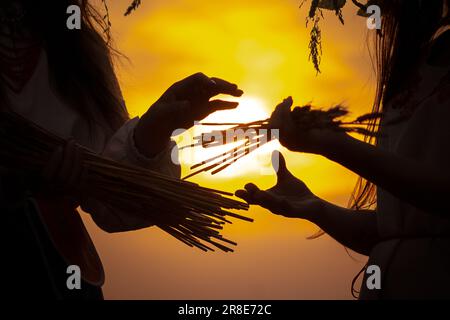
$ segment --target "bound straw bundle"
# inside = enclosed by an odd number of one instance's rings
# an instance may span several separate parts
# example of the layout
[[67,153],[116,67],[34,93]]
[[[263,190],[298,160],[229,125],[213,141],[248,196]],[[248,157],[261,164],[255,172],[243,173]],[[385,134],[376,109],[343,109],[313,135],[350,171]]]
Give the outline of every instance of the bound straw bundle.
[[[232,127],[225,130],[217,130],[194,137],[195,143],[181,148],[180,149],[200,146],[204,148],[208,148],[238,141],[243,143],[226,151],[192,166],[190,170],[197,170],[183,178],[186,179],[203,172],[211,172],[212,175],[217,174],[248,154],[273,140],[278,138],[271,133],[270,119],[257,121],[248,123],[203,123],[200,125],[209,126],[217,126],[224,125]],[[297,107],[290,113],[297,127],[302,130],[319,129],[329,129],[342,132],[355,133],[362,134],[368,136],[373,136],[376,134],[369,128],[372,126],[377,126],[382,113],[369,113],[361,116],[352,121],[346,122],[340,120],[349,113],[345,107],[338,105],[327,110],[313,109],[310,104],[302,107]],[[242,134],[242,132],[248,132],[251,134]]]
[[[236,245],[236,243],[225,238],[219,232],[225,223],[231,223],[226,217],[232,217],[248,221],[253,220],[229,211],[233,209],[249,209],[247,204],[225,197],[233,194],[202,187],[196,184],[176,179],[138,167],[127,165],[102,157],[91,151],[80,146],[85,151],[84,164],[87,169],[87,180],[85,193],[92,197],[112,207],[123,209],[146,218],[164,231],[191,247],[196,247],[204,251],[214,251],[213,246],[226,252],[234,250],[223,244]],[[57,147],[65,144],[65,140],[51,133],[14,113],[1,113],[0,118],[0,164],[10,168],[17,168],[31,174],[36,174],[40,172],[52,153]]]

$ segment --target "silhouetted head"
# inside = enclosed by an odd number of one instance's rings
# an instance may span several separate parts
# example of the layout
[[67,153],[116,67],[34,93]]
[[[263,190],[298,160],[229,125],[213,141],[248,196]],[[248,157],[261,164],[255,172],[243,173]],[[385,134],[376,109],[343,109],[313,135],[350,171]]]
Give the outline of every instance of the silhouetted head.
[[[413,76],[417,71],[425,53],[433,54],[433,52],[449,46],[449,0],[380,0],[375,3],[380,6],[382,17],[381,31],[377,33],[375,41],[375,64],[377,75],[377,87],[373,110],[375,112],[382,111],[393,97],[410,86],[415,80]],[[374,185],[360,178],[352,196],[351,204],[352,208],[366,208],[376,203],[376,189]],[[435,46],[433,40],[440,35],[440,44],[444,41],[446,45]],[[449,62],[450,54],[443,58]],[[375,130],[376,125],[370,129]],[[445,36],[441,34],[445,32]]]
[[[108,25],[101,14],[92,6],[88,0],[1,0],[0,10],[11,15],[18,14],[19,22],[4,21],[0,23],[14,31],[18,28],[26,28],[38,39],[42,40],[42,47],[47,51],[52,86],[62,98],[74,108],[92,124],[94,113],[99,114],[114,128],[118,128],[127,118],[114,72],[111,55],[113,51],[108,42],[109,34],[104,30],[108,30]],[[77,5],[81,10],[81,30],[68,30],[67,21],[70,15],[66,11],[70,5]],[[96,111],[89,107],[88,101],[95,101]]]
[[378,33],[376,44],[376,54],[378,78],[378,90],[376,103],[380,109],[382,104],[386,104],[391,97],[405,88],[408,84],[406,80],[417,68],[418,61],[423,52],[428,48],[432,40],[440,30],[449,24],[448,16],[448,0],[382,0],[377,2],[381,8],[382,18],[381,32]]

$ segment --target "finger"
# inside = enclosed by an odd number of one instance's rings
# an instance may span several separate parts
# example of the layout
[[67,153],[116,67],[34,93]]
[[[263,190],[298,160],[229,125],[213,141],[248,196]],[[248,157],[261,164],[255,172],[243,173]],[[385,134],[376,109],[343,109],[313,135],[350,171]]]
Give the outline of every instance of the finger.
[[57,179],[62,183],[67,184],[68,180],[69,180],[70,174],[73,168],[75,149],[75,141],[71,138],[67,143],[63,153],[62,163],[58,174]]
[[183,87],[187,90],[192,90],[197,91],[200,93],[209,94],[209,91],[217,85],[215,81],[204,74],[199,72],[189,77],[184,81],[183,82],[185,86]]
[[283,102],[278,105],[275,109],[271,116],[270,122],[270,126],[271,128],[280,129],[280,128],[283,124],[283,114],[292,107],[293,103],[292,97],[289,97],[285,99],[284,98]]
[[209,102],[209,105],[211,112],[222,110],[226,110],[235,109],[239,104],[238,102],[234,102],[219,100],[213,100]]
[[279,140],[282,145],[286,147],[295,142],[296,137],[295,136],[295,125],[292,116],[291,107],[293,103],[292,98],[288,98],[285,103],[280,106],[276,121],[279,131]]
[[286,161],[282,153],[276,150],[272,152],[272,165],[277,175],[277,179],[278,183],[283,182],[281,181],[285,180],[293,175],[291,173],[288,169],[286,165]]
[[293,100],[291,96],[290,96],[283,100],[283,102],[278,105],[275,110],[274,113],[279,113],[285,110],[290,110],[293,104]]
[[43,178],[47,181],[52,182],[56,179],[57,173],[59,169],[63,155],[63,149],[62,147],[58,147],[52,154],[42,173]]
[[193,86],[199,85],[200,84],[206,86],[214,85],[214,81],[204,74],[204,73],[199,72],[194,74],[193,74],[180,81],[175,84],[177,84],[182,88],[187,88]]
[[211,87],[213,96],[217,95],[218,94],[226,94],[238,97],[242,96],[244,92],[243,91],[239,89],[237,85],[229,82],[220,78],[212,77],[213,78],[209,78],[216,84]]
[[[207,97],[211,88],[215,86],[215,82],[208,77],[204,74],[199,72],[192,75],[182,80],[177,82],[170,87],[162,97],[167,101],[181,100],[187,99],[190,96],[195,95]],[[169,97],[173,99],[169,100]]]
[[244,186],[244,187],[247,192],[251,195],[252,195],[258,191],[260,191],[260,190],[256,185],[252,183],[249,183]]
[[240,189],[236,191],[235,194],[237,197],[242,198],[246,197],[247,195],[248,194],[246,190],[245,190]]
[[284,121],[291,118],[290,113],[291,115],[291,108],[293,104],[293,100],[292,97],[288,97],[283,103],[278,106],[278,110],[280,118]]
[[235,193],[236,196],[242,199],[248,203],[249,204],[255,204],[255,203],[252,196],[245,190],[237,190]]
[[235,195],[245,200],[247,203],[259,205],[270,210],[272,210],[276,208],[276,204],[277,202],[275,198],[267,192],[258,189],[250,192],[251,191],[245,190],[240,190],[236,191]]
[[287,97],[284,104],[282,104],[282,108],[290,110],[293,104],[293,100],[292,96],[288,96],[290,97]]

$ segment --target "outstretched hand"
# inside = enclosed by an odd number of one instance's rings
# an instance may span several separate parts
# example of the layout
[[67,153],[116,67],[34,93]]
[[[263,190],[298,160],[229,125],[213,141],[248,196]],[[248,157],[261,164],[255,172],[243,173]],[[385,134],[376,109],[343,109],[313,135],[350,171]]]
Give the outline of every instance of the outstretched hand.
[[287,217],[294,218],[301,218],[310,220],[309,217],[321,210],[323,201],[312,193],[305,183],[297,178],[287,169],[285,160],[282,154],[275,150],[272,156],[272,164],[277,174],[277,182],[275,186],[265,191],[260,190],[255,184],[250,183],[245,186],[245,190],[238,190],[235,194],[250,204],[254,204],[259,205],[269,210],[273,213]]
[[240,103],[217,99],[211,100],[215,96],[222,94],[238,97],[242,96],[243,91],[239,89],[237,85],[221,79],[208,77],[202,73],[196,73],[174,84],[163,94],[159,100],[150,107],[148,111],[144,114],[135,130],[135,141],[139,150],[148,156],[152,156],[162,150],[167,143],[172,133],[177,129],[188,129],[193,126],[195,121],[200,121],[210,114],[220,110],[235,109]]
[[[293,104],[293,100],[292,97],[288,97],[281,103],[275,109],[271,116],[269,125],[271,129],[279,129],[279,142],[290,151],[311,153],[314,154],[327,155],[339,141],[348,137],[344,132],[338,132],[324,128],[304,128],[300,126],[294,121],[292,108]],[[309,107],[302,107],[308,110]]]
[[[210,114],[220,110],[235,109],[240,103],[217,99],[209,100],[218,95],[223,94],[238,97],[242,96],[243,91],[239,89],[237,85],[215,77],[210,78],[202,73],[196,73],[172,85],[163,95],[158,102],[167,103],[172,103],[177,102],[183,105],[177,110],[170,110],[169,107],[166,111],[176,117],[176,123],[174,123],[174,128],[189,128],[197,121],[202,120]],[[180,117],[179,111],[182,113]]]

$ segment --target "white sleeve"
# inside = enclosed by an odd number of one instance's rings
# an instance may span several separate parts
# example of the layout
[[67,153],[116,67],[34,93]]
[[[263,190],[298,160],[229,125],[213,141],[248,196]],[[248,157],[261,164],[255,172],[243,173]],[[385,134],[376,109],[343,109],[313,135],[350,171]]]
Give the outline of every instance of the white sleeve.
[[[153,158],[149,158],[140,153],[135,144],[134,137],[134,129],[139,121],[138,116],[126,122],[110,139],[107,143],[103,152],[102,155],[124,163],[135,165],[159,172],[174,177],[179,178],[181,174],[180,165],[173,163],[178,161],[178,154],[176,144],[174,141],[168,141],[167,147],[161,152]],[[172,161],[172,156],[174,157],[174,161]]]
[[[140,153],[135,144],[134,139],[134,129],[139,120],[137,117],[126,122],[108,141],[102,153],[103,156],[108,157],[117,161],[146,168],[155,171],[174,177],[179,178],[181,174],[181,169],[179,164],[173,163],[178,161],[178,151],[175,141],[170,141],[165,149],[153,158],[149,158]],[[87,198],[82,202],[81,207],[83,211],[88,212],[99,227],[108,232],[118,232],[141,229],[151,226],[153,222],[143,219],[132,212],[122,210],[115,208],[91,198]]]

